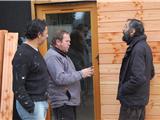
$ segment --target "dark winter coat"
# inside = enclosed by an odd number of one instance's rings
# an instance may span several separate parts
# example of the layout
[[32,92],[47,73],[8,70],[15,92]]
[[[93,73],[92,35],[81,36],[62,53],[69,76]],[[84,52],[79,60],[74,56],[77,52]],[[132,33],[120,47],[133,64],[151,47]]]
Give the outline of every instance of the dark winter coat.
[[150,81],[154,75],[154,71],[152,54],[151,50],[149,46],[146,41],[146,36],[144,35],[140,35],[142,36],[134,37],[133,39],[126,51],[126,53],[123,59],[121,68],[120,73],[119,82],[117,99],[119,100],[122,105],[131,106],[146,106],[149,100],[150,82]]

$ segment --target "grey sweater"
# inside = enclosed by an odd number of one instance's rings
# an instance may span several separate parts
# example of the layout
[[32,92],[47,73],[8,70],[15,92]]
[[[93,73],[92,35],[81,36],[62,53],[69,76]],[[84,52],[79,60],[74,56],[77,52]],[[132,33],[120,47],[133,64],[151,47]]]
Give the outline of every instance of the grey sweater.
[[82,79],[82,75],[81,71],[76,71],[74,66],[71,60],[68,56],[64,56],[58,52],[53,48],[50,48],[47,52],[44,58],[46,62],[48,69],[52,79],[50,80],[48,90],[49,96],[49,100],[51,104],[52,108],[55,108],[63,106],[64,104],[72,106],[78,106],[80,103],[80,90],[81,92],[80,85],[80,80]]

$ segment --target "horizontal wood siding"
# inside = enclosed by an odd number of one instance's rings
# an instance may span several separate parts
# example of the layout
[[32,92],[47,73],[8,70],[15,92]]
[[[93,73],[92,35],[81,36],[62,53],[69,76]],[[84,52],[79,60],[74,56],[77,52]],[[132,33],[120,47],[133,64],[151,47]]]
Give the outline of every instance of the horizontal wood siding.
[[138,0],[133,2],[127,1],[129,2],[116,2],[116,0],[111,1],[107,0],[97,0],[98,16],[98,35],[99,55],[100,81],[101,103],[101,116],[102,120],[117,120],[119,113],[119,101],[116,100],[118,82],[119,76],[119,72],[123,56],[127,47],[125,43],[122,40],[122,30],[125,23],[127,19],[132,18],[136,18],[142,20],[144,24],[147,36],[147,40],[152,50],[155,69],[156,74],[154,78],[151,82],[150,100],[146,110],[146,120],[160,120],[160,113],[159,115],[160,108],[160,48],[160,10],[160,2],[139,2]]

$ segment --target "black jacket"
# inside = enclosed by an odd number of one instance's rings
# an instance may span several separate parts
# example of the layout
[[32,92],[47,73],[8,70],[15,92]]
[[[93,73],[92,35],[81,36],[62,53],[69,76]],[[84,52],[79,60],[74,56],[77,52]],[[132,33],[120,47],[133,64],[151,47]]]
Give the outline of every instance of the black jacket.
[[27,111],[32,112],[33,112],[34,108],[34,101],[43,101],[47,99],[46,93],[48,84],[48,80],[50,79],[46,64],[43,58],[40,53],[28,45],[26,44],[22,44],[17,50],[14,57],[12,62],[13,66],[13,90],[15,97]]
[[142,36],[135,37],[133,38],[131,44],[130,42],[128,49],[127,47],[126,53],[123,59],[121,68],[120,73],[119,82],[117,99],[119,99],[121,104],[128,106],[145,106],[148,102],[149,98],[150,82],[150,81],[154,75],[154,71],[152,54],[151,50],[149,46],[146,41],[146,36],[144,35],[140,35]]

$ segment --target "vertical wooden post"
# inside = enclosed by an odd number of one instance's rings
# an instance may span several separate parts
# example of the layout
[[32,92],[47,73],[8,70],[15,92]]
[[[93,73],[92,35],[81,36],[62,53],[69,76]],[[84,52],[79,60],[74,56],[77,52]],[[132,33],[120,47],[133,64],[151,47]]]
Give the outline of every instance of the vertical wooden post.
[[[2,77],[3,63],[3,58],[4,48],[4,44],[5,34],[7,31],[5,30],[1,30],[0,33],[0,98],[1,100],[1,96],[2,82]],[[0,105],[1,107],[1,103]]]
[[18,37],[18,33],[6,33],[5,36],[4,49],[3,64],[2,81],[1,103],[0,110],[1,114],[1,118],[0,119],[3,120],[12,120],[13,106],[13,100],[12,83],[12,66],[11,62],[15,53],[17,47]]

